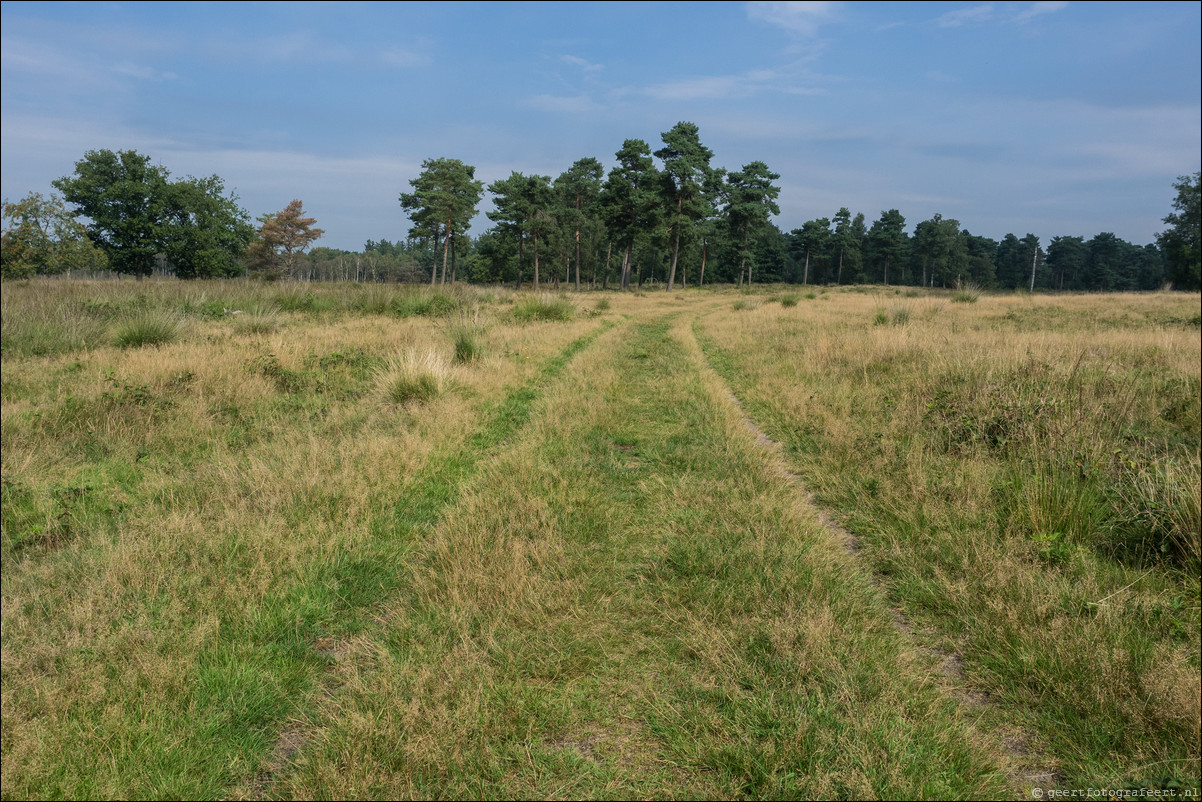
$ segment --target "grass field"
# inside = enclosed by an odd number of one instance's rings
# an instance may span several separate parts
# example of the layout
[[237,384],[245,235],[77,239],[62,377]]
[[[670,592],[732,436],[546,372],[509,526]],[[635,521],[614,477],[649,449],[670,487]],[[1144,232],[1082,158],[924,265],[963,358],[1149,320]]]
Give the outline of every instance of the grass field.
[[803,288],[542,296],[497,289],[51,281],[3,284],[2,782],[4,798],[1029,798],[1033,788],[1194,790],[1199,788],[1199,603],[1200,303],[1197,295],[1042,296]]

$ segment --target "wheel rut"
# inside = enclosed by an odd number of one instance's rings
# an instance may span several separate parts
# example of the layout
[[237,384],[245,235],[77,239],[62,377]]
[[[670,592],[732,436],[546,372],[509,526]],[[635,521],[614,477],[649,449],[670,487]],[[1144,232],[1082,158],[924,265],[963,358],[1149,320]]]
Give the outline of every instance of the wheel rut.
[[[738,411],[747,430],[764,453],[765,459],[771,471],[790,484],[814,512],[817,519],[835,542],[840,544],[846,552],[860,560],[865,559],[860,539],[823,509],[800,475],[789,468],[781,443],[769,435],[747,412],[746,405],[712,364],[696,330],[700,317],[688,330],[707,371],[712,371],[725,390],[727,399]],[[995,703],[989,693],[969,688],[963,655],[922,643],[911,620],[899,607],[890,603],[889,607],[895,628],[910,648],[923,656],[941,678],[940,687],[966,715],[978,718]],[[1063,779],[1060,772],[1029,746],[1033,739],[1029,732],[1015,730],[991,735],[993,741],[1010,762],[1005,771],[1008,784],[1022,795],[1035,788],[1043,793],[1060,786]],[[870,564],[865,570],[884,599],[889,597],[888,588],[877,579]]]

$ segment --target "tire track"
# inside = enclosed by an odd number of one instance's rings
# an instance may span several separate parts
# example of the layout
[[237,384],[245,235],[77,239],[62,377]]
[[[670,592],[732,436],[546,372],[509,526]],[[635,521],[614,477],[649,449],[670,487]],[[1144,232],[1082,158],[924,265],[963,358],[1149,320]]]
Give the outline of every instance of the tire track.
[[[499,402],[485,411],[485,422],[461,445],[424,470],[413,486],[426,490],[414,503],[395,506],[391,527],[393,531],[412,531],[437,524],[445,512],[455,505],[461,489],[475,472],[479,463],[499,446],[522,430],[529,421],[531,408],[550,386],[560,378],[575,356],[589,347],[616,324],[604,320],[598,327],[572,342],[546,363],[535,377],[513,389]],[[266,768],[229,792],[225,798],[262,800],[268,797],[272,788],[309,741],[308,731],[315,725],[299,711],[284,726],[269,748]],[[326,664],[313,696],[329,698],[336,696],[340,682],[336,670],[339,663],[354,652],[345,638],[324,636],[314,639],[309,648],[312,653],[324,659]]]
[[[767,434],[747,412],[744,402],[737,396],[727,379],[713,366],[709,354],[717,348],[698,332],[701,318],[697,316],[689,330],[692,340],[708,371],[712,372],[726,392],[727,398],[738,411],[746,428],[761,448],[772,471],[792,485],[795,490],[814,511],[818,520],[835,541],[858,560],[865,559],[859,539],[824,510],[799,475],[792,471],[787,462],[782,445]],[[968,685],[963,654],[943,650],[921,643],[910,620],[898,606],[888,604],[894,624],[899,634],[914,651],[924,655],[942,679],[938,686],[967,714],[979,718],[994,702],[988,693],[971,689]],[[1029,733],[1017,731],[1004,734],[988,733],[1001,752],[1007,756],[1012,764],[1006,767],[1005,773],[1009,786],[1024,796],[1034,789],[1042,793],[1062,785],[1063,777],[1056,768],[1048,766],[1044,756],[1032,751],[1028,745],[1033,739]],[[884,599],[890,598],[888,588],[880,582],[869,564],[867,574]]]

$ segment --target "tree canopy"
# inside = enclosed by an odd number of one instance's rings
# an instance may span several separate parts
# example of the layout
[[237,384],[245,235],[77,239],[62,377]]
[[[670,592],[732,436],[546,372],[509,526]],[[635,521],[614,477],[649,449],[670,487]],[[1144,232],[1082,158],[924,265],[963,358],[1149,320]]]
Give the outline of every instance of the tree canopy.
[[[475,168],[457,159],[440,158],[424,160],[422,173],[410,182],[414,192],[401,194],[400,203],[414,224],[410,236],[429,237],[436,240],[443,236],[442,282],[446,282],[448,256],[453,236],[466,233],[481,197],[483,182],[474,179]],[[431,284],[435,283],[436,277],[432,271]]]
[[165,258],[181,278],[212,277],[235,274],[241,270],[237,264],[252,233],[247,213],[238,206],[236,196],[226,196],[223,181],[215,175],[204,179],[189,177],[172,183],[168,169],[151,163],[151,158],[133,151],[90,150],[75,166],[75,173],[52,183],[75,208],[73,215],[86,218],[88,236],[106,254],[111,270],[140,277],[151,274],[160,258]]
[[61,273],[73,270],[94,270],[106,268],[108,263],[104,253],[98,250],[88,237],[86,228],[69,213],[60,197],[53,194],[46,198],[39,193],[32,193],[15,203],[5,202],[3,209],[5,222],[0,249],[0,275],[4,278],[26,278],[31,276]]

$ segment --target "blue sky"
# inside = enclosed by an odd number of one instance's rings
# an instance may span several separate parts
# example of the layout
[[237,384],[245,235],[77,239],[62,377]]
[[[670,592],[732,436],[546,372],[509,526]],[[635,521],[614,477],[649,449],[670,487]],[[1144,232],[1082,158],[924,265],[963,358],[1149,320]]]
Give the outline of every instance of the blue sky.
[[[298,197],[327,233],[319,245],[358,250],[367,239],[402,239],[409,227],[397,201],[426,158],[450,157],[472,164],[486,183],[518,171],[556,176],[581,157],[595,156],[609,167],[624,138],[641,138],[657,149],[661,134],[681,120],[695,122],[717,165],[733,169],[760,159],[781,176],[779,227],[787,231],[846,206],[872,220],[897,207],[912,226],[938,212],[985,237],[1091,235],[1107,230],[1140,245],[1152,241],[1171,209],[1174,179],[1202,165],[1202,3],[899,3],[195,3],[2,3],[2,139],[1,192],[8,201],[43,192],[90,149],[137,149],[179,176],[218,174],[253,216],[277,211]],[[470,233],[479,234],[489,223],[481,214]]]

